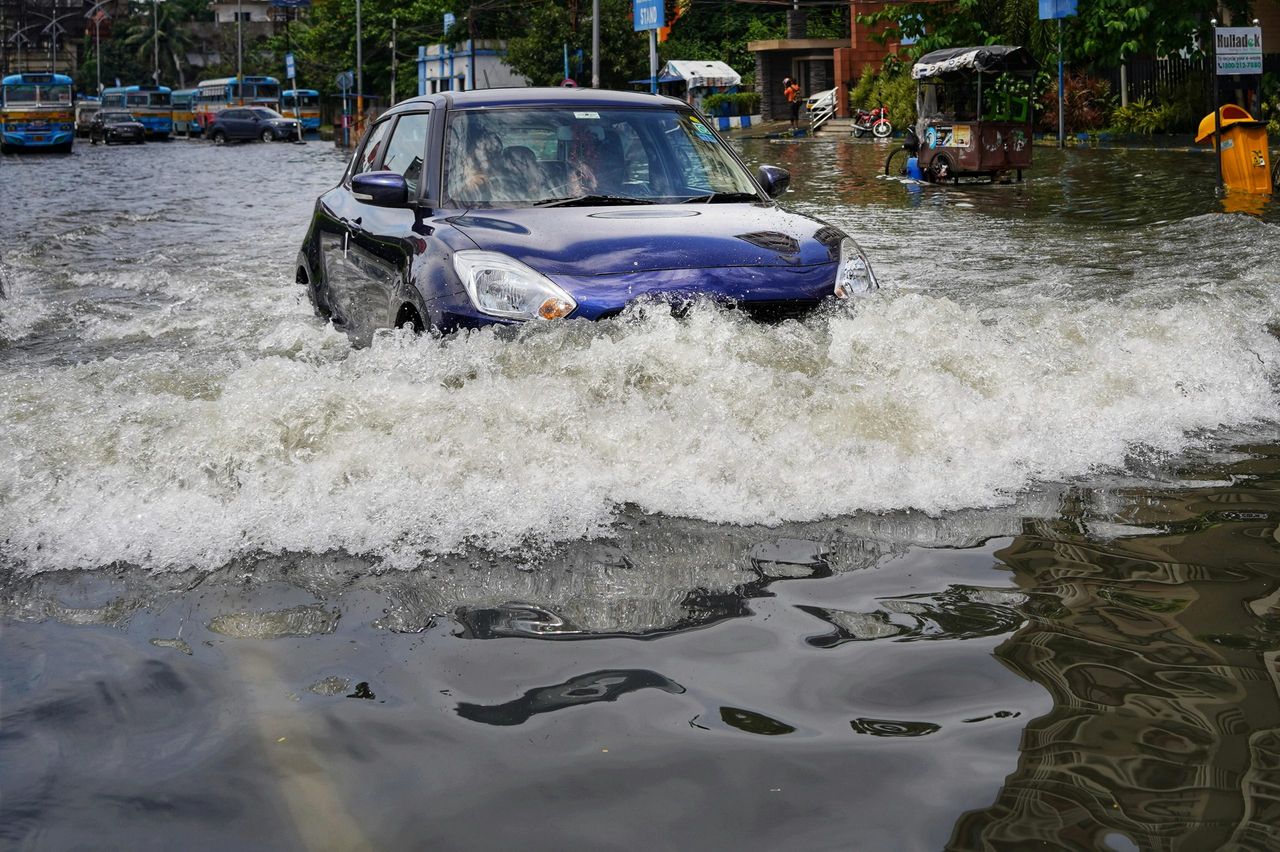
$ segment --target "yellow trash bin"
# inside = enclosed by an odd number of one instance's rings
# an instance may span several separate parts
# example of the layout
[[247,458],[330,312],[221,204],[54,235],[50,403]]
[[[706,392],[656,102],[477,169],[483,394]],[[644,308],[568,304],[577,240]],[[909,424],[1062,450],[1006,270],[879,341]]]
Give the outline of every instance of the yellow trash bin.
[[[1272,189],[1268,150],[1268,139],[1265,123],[1255,120],[1247,110],[1235,105],[1225,105],[1218,112],[1221,129],[1221,159],[1224,184],[1228,189],[1256,193],[1270,193]],[[1215,134],[1215,114],[1210,114],[1201,121],[1196,142],[1212,141]]]

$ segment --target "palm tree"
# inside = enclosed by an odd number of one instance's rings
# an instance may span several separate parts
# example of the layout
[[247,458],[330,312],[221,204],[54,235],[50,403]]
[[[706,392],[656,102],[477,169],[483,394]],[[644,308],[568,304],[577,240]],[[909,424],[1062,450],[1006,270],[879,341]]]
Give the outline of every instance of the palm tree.
[[179,88],[185,88],[185,54],[193,43],[191,35],[180,18],[184,12],[175,9],[173,3],[162,3],[156,0],[149,2],[136,2],[132,4],[129,22],[129,32],[124,36],[123,43],[134,51],[140,60],[151,60],[154,66],[162,71],[172,69],[178,78]]

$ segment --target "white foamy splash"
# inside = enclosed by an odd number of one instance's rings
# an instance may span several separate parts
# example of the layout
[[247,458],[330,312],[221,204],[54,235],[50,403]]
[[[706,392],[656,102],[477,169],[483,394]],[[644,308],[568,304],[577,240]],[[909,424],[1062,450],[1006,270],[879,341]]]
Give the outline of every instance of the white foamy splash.
[[[1121,468],[1135,444],[1175,453],[1198,431],[1276,417],[1280,342],[1264,327],[1277,306],[1262,295],[1075,302],[1027,299],[1020,305],[973,304],[922,293],[886,292],[859,303],[853,312],[767,327],[706,306],[680,321],[656,311],[599,324],[567,323],[508,336],[486,331],[448,340],[391,333],[359,352],[307,315],[296,290],[283,282],[257,293],[256,346],[219,351],[217,328],[154,312],[136,322],[174,324],[189,350],[173,345],[66,366],[19,367],[0,386],[0,537],[6,557],[31,571],[128,562],[152,568],[213,567],[252,553],[344,551],[379,556],[393,565],[414,565],[421,554],[479,546],[503,551],[605,534],[619,507],[732,524],[770,524],[911,507],[929,512],[1003,504],[1034,480],[1063,480],[1103,467]],[[166,329],[125,323],[113,333],[151,337]]]

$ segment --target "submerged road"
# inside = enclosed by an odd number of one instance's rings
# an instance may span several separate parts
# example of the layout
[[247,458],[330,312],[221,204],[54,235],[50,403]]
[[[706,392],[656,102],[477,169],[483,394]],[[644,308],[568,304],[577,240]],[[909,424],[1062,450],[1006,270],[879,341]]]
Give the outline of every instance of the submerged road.
[[0,837],[25,849],[113,843],[128,848],[490,848],[980,848],[1041,842],[1078,848],[1264,848],[1280,842],[1268,813],[1280,763],[1280,204],[1215,199],[1211,160],[1181,151],[1043,151],[1027,185],[918,189],[875,177],[888,149],[871,143],[736,141],[744,160],[792,169],[787,204],[840,225],[866,246],[885,289],[848,310],[770,326],[705,306],[679,320],[649,313],[504,337],[384,335],[362,350],[314,317],[291,266],[315,197],[338,178],[344,161],[329,145],[79,147],[72,157],[0,157],[6,207],[0,224],[0,582]]

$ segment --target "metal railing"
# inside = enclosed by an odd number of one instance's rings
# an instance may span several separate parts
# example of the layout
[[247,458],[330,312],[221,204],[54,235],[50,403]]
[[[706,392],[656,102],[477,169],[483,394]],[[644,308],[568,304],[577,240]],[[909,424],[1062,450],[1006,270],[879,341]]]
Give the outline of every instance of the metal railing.
[[835,105],[832,104],[809,113],[809,130],[810,134],[815,134],[828,121],[835,115]]

